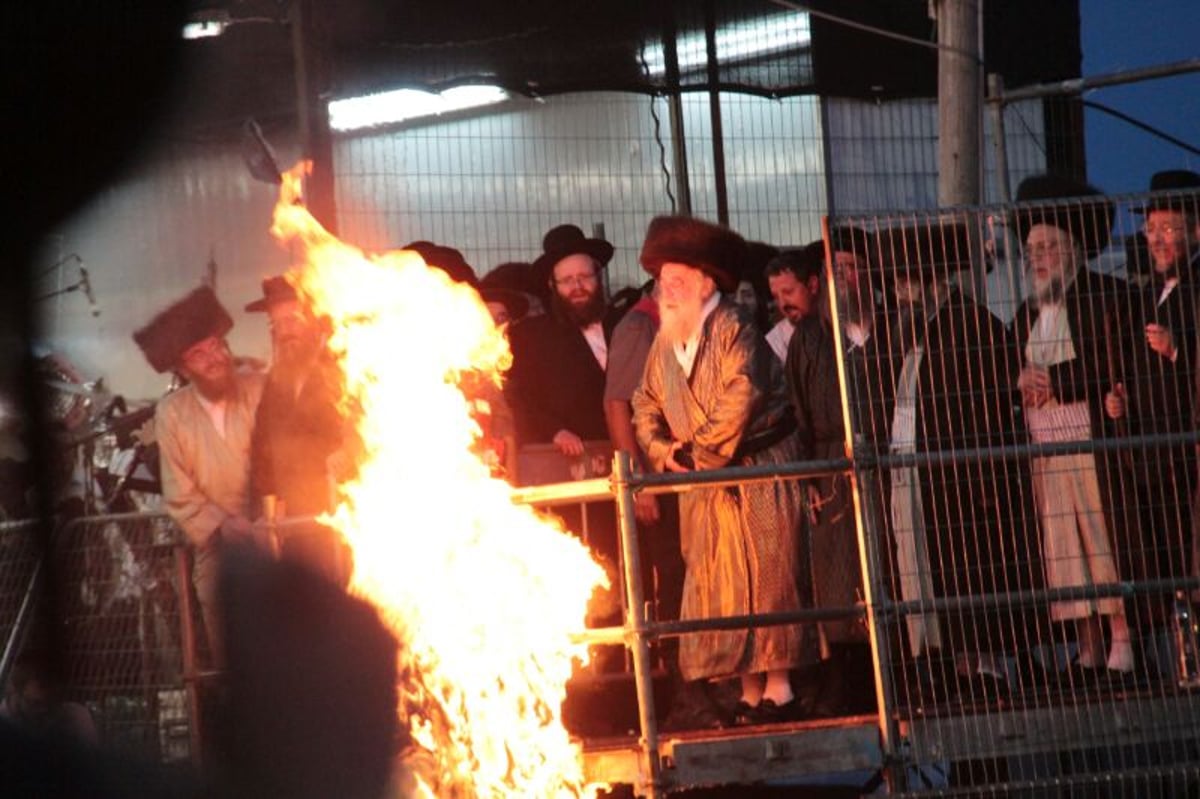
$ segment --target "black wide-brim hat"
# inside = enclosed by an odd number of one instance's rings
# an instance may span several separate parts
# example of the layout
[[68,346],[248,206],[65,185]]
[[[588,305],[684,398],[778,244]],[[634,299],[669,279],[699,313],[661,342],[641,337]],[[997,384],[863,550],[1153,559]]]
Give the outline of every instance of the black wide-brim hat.
[[694,218],[681,216],[659,216],[650,221],[639,259],[645,270],[657,279],[664,263],[681,263],[697,269],[711,276],[722,293],[736,290],[740,277],[741,269],[747,258],[747,244],[740,235],[722,226]]
[[418,240],[405,245],[402,249],[413,251],[419,254],[426,265],[441,270],[456,282],[464,283],[473,287],[478,287],[479,281],[474,268],[466,262],[464,257],[460,251],[454,248],[423,240]]
[[876,233],[877,260],[881,273],[889,280],[948,276],[971,267],[970,235],[966,223],[930,220],[923,224],[885,228]]
[[482,284],[479,289],[480,296],[486,304],[492,302],[502,304],[507,310],[512,321],[517,321],[525,317],[529,310],[529,301],[527,296],[520,292],[498,287],[490,287]]
[[1039,224],[1046,224],[1067,232],[1082,246],[1088,258],[1092,258],[1104,250],[1109,243],[1114,216],[1114,205],[1095,187],[1068,177],[1042,174],[1028,177],[1019,185],[1016,198],[1017,206],[1013,212],[1014,225],[1023,247],[1032,226]]
[[160,374],[178,368],[184,353],[191,347],[209,337],[222,337],[232,329],[233,321],[210,287],[202,286],[183,297],[158,314],[146,325],[133,333],[133,338],[140,348],[151,366]]
[[284,275],[279,275],[263,279],[262,284],[262,297],[246,305],[244,310],[248,312],[265,312],[271,305],[281,302],[296,301],[298,297],[296,290]]
[[601,268],[606,267],[614,253],[613,245],[603,239],[588,238],[578,226],[571,224],[564,224],[552,228],[543,237],[543,252],[530,266],[537,282],[544,285],[551,279],[554,266],[566,257],[577,254],[585,254],[593,258]]
[[1151,198],[1145,205],[1132,209],[1134,214],[1146,214],[1156,210],[1166,210],[1184,213],[1197,214],[1200,209],[1200,175],[1193,171],[1180,169],[1156,172],[1151,176],[1149,192],[1173,192],[1165,196]]

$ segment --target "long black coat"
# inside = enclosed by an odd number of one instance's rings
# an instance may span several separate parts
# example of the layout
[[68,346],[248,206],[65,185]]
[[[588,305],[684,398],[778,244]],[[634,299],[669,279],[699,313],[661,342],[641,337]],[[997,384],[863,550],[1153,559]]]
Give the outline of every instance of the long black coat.
[[[953,597],[1021,591],[1042,586],[1043,581],[1032,499],[1026,474],[1017,461],[992,457],[925,466],[918,468],[934,596]],[[919,336],[925,349],[918,373],[915,450],[919,453],[953,450],[998,448],[1014,442],[1016,421],[1009,385],[1019,370],[1016,355],[1003,325],[982,306],[953,289],[932,320],[918,326],[907,343],[897,334],[896,349],[900,354]],[[950,649],[955,653],[1028,649],[1038,624],[1033,609],[995,606],[941,614]],[[897,354],[897,373],[904,356]]]
[[586,440],[606,440],[608,435],[603,408],[605,375],[579,328],[548,314],[528,319],[512,328],[510,339],[513,355],[513,363],[507,379],[505,393],[514,415],[518,445],[549,443],[558,431],[566,429]]
[[[1127,394],[1128,417],[1127,430],[1132,435],[1156,435],[1184,433],[1193,429],[1192,415],[1196,324],[1196,281],[1190,270],[1182,271],[1179,284],[1160,306],[1157,302],[1163,287],[1158,279],[1130,296],[1128,320],[1119,324],[1124,356],[1121,373]],[[1126,522],[1128,534],[1122,560],[1122,576],[1133,580],[1186,575],[1192,542],[1190,504],[1196,483],[1195,446],[1185,445],[1133,449],[1119,460],[1136,490],[1136,507],[1129,508]],[[1173,362],[1158,355],[1146,344],[1144,328],[1152,322],[1170,329],[1179,354]]]
[[[797,421],[802,460],[838,459],[847,454],[834,334],[831,322],[818,314],[799,321],[789,344],[785,370]],[[815,510],[816,524],[808,525],[814,606],[826,609],[852,606],[862,598],[862,577],[850,480],[841,473],[811,479],[821,500]],[[883,430],[883,421],[890,413],[894,376],[886,343],[886,324],[882,318],[873,327],[874,333],[863,348],[844,346],[851,397],[859,403],[852,415],[855,430],[870,435]],[[866,629],[856,621],[822,623],[827,641],[842,642],[864,639]],[[883,506],[876,502],[873,517],[882,519]]]

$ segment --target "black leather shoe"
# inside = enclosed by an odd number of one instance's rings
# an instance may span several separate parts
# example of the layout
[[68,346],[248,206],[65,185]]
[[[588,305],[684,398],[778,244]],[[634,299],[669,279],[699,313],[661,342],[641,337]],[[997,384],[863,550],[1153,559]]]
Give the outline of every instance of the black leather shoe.
[[801,717],[799,704],[795,699],[783,704],[778,704],[770,699],[764,699],[755,710],[758,724],[774,724],[797,720]]
[[733,726],[751,726],[759,723],[758,716],[759,706],[752,706],[743,701],[739,700],[734,708],[733,715]]

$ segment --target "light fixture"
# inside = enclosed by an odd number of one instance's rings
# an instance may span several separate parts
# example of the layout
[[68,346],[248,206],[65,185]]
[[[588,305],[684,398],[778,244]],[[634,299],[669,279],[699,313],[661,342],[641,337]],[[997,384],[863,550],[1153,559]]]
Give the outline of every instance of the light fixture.
[[[721,63],[730,63],[806,47],[812,42],[808,13],[788,13],[741,23],[717,30],[715,35],[717,60]],[[680,72],[702,68],[707,63],[707,47],[704,33],[685,35],[678,40],[676,51]],[[666,72],[665,58],[661,42],[643,47],[641,54],[650,75],[661,76]]]
[[497,104],[507,99],[510,95],[499,87],[488,85],[470,85],[451,88],[438,93],[409,89],[403,89],[331,101],[328,105],[330,125],[333,130],[343,132],[397,123],[420,118],[437,116],[457,111]]
[[191,15],[188,22],[183,26],[182,37],[190,40],[220,36],[231,23],[231,17],[228,11],[221,9],[210,9],[197,12]]

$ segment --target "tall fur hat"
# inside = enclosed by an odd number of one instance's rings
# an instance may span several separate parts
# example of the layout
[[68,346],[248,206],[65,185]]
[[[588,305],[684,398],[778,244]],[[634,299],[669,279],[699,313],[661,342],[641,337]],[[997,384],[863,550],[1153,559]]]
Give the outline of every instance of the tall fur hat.
[[224,336],[232,329],[233,321],[210,287],[203,286],[194,290],[161,312],[142,328],[134,332],[133,337],[151,366],[160,374],[174,369],[179,365],[184,353],[195,344],[211,336]]
[[712,277],[722,293],[736,291],[742,266],[747,260],[747,244],[741,236],[727,228],[701,220],[680,216],[661,216],[653,219],[648,227],[640,258],[643,267],[657,279],[663,264],[669,262],[686,264],[702,271]]
[[1020,203],[1036,201],[1063,200],[1057,204],[1042,203],[1016,208],[1015,213],[1016,230],[1023,245],[1031,228],[1038,224],[1050,225],[1071,234],[1089,258],[1096,256],[1106,248],[1110,240],[1114,211],[1113,205],[1097,188],[1071,178],[1048,174],[1027,177],[1018,187],[1016,201]]

